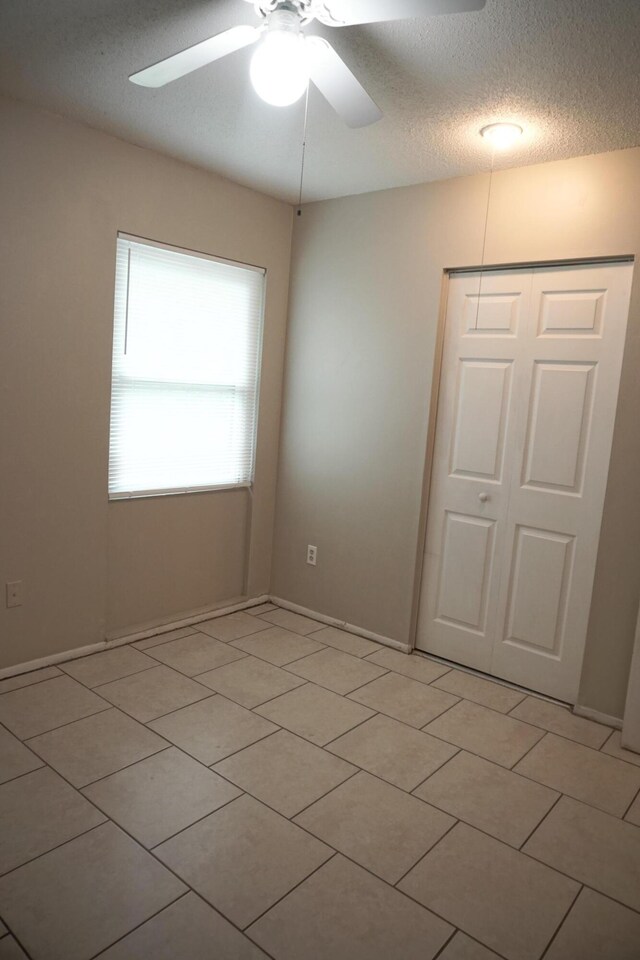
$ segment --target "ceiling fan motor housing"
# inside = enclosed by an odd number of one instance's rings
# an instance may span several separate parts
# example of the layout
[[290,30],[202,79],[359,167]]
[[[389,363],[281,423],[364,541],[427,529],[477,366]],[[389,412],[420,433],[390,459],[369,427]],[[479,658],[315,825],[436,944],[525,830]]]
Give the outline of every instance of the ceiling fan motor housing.
[[255,5],[257,13],[266,19],[269,23],[274,15],[287,14],[291,16],[295,16],[297,23],[301,25],[306,23],[313,19],[314,15],[312,11],[314,0],[257,0]]
[[287,2],[278,7],[266,15],[266,20],[265,27],[267,31],[276,31],[288,33],[300,34],[302,23],[300,14],[292,3]]

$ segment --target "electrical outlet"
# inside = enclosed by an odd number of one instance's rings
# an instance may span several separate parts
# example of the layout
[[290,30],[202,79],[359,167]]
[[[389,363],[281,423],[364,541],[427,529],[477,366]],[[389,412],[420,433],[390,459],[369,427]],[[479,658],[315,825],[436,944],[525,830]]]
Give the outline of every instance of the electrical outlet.
[[23,591],[23,581],[6,582],[6,607],[8,608],[17,607],[22,605],[24,596]]
[[315,566],[317,562],[317,547],[313,545],[307,545],[307,558],[306,560],[307,564]]

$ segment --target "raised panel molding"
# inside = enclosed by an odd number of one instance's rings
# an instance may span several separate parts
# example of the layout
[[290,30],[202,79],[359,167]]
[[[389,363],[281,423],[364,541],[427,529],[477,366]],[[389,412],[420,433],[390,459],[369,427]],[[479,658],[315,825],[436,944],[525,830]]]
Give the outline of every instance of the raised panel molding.
[[527,430],[522,478],[522,486],[579,496],[582,491],[586,456],[592,413],[594,386],[597,364],[593,362],[577,363],[535,361],[532,380],[529,421]]
[[515,337],[517,333],[520,310],[521,293],[517,292],[498,293],[494,292],[466,294],[462,312],[462,333],[466,336],[508,336]]
[[501,482],[506,424],[511,386],[511,375],[512,361],[460,359],[458,373],[455,418],[451,447],[449,472],[451,476],[473,477],[491,482]]
[[444,521],[441,560],[438,578],[436,617],[440,622],[454,624],[479,634],[484,634],[486,626],[486,615],[488,588],[493,557],[495,521],[446,511]]
[[591,290],[549,291],[541,293],[538,336],[582,337],[601,337],[603,311],[606,293],[604,289]]
[[515,539],[507,605],[506,628],[503,642],[528,649],[541,655],[559,659],[563,642],[568,592],[576,539],[574,536],[518,525],[515,531]]

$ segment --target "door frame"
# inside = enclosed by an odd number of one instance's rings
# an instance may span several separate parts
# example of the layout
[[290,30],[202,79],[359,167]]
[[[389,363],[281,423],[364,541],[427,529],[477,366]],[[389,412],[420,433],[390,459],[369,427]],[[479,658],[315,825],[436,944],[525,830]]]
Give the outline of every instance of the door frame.
[[416,649],[416,641],[425,550],[437,423],[437,416],[443,376],[443,360],[450,281],[452,276],[469,273],[485,274],[500,271],[579,266],[598,266],[617,263],[636,263],[634,254],[627,254],[553,260],[528,261],[443,268],[429,403],[429,411],[420,506],[408,644],[411,652]]

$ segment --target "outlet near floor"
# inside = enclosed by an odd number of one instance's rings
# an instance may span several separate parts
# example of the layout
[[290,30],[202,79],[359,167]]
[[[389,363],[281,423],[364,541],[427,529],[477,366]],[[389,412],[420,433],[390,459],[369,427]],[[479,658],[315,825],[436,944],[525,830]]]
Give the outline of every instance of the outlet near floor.
[[307,564],[316,566],[317,560],[317,547],[313,545],[307,545],[307,558],[306,560]]

